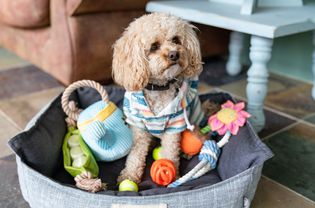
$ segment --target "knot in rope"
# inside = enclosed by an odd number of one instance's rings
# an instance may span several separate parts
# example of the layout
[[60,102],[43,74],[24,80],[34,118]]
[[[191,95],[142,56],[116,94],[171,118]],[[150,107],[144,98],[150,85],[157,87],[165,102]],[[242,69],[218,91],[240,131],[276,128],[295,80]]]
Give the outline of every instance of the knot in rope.
[[213,170],[216,167],[217,163],[217,161],[219,157],[221,151],[219,147],[215,141],[211,140],[206,140],[204,144],[198,157],[199,160],[202,161],[204,160],[207,161],[210,165]]
[[106,184],[102,183],[101,179],[97,178],[93,178],[91,173],[86,171],[83,172],[75,177],[76,186],[81,189],[84,190],[94,193],[106,189]]

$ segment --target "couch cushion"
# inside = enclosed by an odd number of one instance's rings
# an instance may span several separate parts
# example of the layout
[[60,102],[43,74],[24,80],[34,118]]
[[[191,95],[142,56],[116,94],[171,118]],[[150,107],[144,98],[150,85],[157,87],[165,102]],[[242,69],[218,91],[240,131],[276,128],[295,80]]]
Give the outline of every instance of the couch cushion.
[[0,0],[0,22],[13,26],[25,28],[29,28],[40,27],[45,26],[49,24],[49,0]]
[[119,0],[121,1],[113,0],[96,0],[98,1],[92,0],[68,0],[67,3],[67,11],[69,15],[74,15],[90,13],[101,12],[123,11],[130,10],[144,10],[145,6],[148,1],[149,0]]

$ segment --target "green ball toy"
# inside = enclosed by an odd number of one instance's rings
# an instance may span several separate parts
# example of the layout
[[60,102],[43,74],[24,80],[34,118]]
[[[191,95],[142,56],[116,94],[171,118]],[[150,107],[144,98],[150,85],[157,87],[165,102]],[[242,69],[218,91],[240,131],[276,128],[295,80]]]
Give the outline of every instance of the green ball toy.
[[161,152],[162,147],[161,146],[159,147],[154,148],[153,153],[152,151],[152,156],[155,161],[161,159],[162,159]]
[[119,191],[121,192],[125,191],[138,192],[138,185],[134,182],[128,179],[126,179],[122,181],[119,185]]

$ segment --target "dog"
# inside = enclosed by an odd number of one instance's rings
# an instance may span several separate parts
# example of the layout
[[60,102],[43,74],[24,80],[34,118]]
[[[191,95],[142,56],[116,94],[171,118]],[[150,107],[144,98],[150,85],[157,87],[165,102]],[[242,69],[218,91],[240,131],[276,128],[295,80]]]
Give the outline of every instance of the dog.
[[202,70],[202,65],[200,45],[195,31],[196,27],[181,19],[172,15],[163,13],[152,13],[143,16],[132,22],[125,30],[122,35],[113,45],[113,61],[112,68],[113,78],[117,84],[123,86],[126,91],[124,99],[124,112],[126,117],[126,121],[131,127],[133,134],[133,146],[127,158],[125,167],[121,172],[117,180],[119,183],[126,178],[140,184],[144,170],[146,158],[152,138],[156,137],[161,139],[161,154],[163,158],[173,161],[178,174],[179,162],[181,132],[188,128],[192,130],[195,126],[191,124],[198,125],[204,117],[197,91],[198,77]]

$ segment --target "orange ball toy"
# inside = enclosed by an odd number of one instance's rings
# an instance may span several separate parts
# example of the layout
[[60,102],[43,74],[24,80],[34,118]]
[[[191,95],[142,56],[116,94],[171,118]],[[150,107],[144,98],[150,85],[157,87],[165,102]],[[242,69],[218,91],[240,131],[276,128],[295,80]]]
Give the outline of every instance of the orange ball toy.
[[181,143],[180,141],[181,150],[186,154],[190,156],[193,156],[199,153],[205,140],[206,139],[204,135],[200,134],[198,129],[194,131],[193,132],[189,130],[185,130],[182,134]]
[[152,165],[150,170],[150,174],[152,179],[156,184],[165,186],[169,184],[175,180],[176,176],[176,170],[173,162],[169,160],[165,159],[158,159],[160,160],[156,160]]

